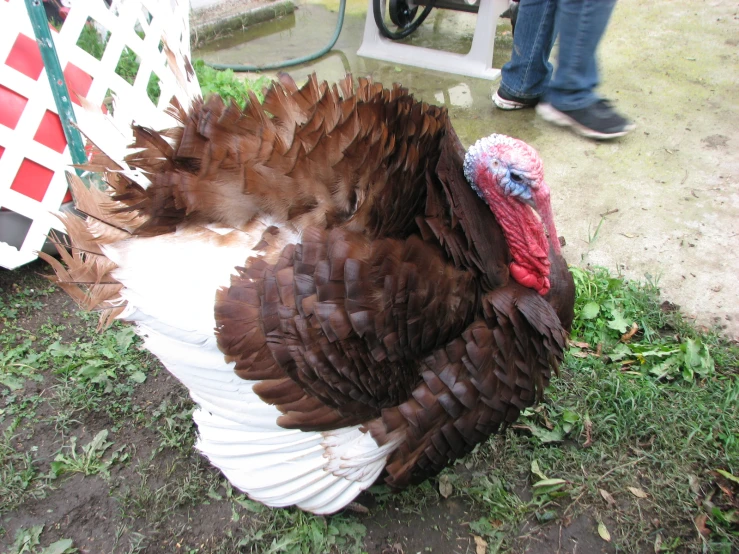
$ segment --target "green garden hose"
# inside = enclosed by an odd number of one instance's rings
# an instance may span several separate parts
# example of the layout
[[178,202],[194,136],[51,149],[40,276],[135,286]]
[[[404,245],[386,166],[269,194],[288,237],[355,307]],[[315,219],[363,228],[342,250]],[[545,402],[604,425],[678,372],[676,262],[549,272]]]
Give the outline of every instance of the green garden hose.
[[313,61],[321,57],[330,51],[337,41],[341,32],[343,26],[346,3],[346,0],[340,0],[338,18],[334,33],[328,44],[320,50],[312,54],[297,58],[280,62],[271,63],[258,66],[250,65],[208,63],[206,64],[215,69],[222,70],[230,69],[236,72],[259,71],[279,69],[294,66]]

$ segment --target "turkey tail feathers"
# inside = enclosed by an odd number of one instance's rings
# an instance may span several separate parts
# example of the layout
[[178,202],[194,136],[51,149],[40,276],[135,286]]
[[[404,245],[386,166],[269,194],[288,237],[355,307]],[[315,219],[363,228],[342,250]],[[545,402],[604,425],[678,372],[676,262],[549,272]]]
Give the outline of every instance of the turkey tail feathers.
[[[121,293],[128,306],[121,317],[135,322],[147,348],[184,384],[199,407],[194,415],[199,435],[197,447],[236,486],[256,500],[275,507],[295,504],[316,513],[335,512],[373,483],[384,467],[386,457],[394,445],[379,447],[370,435],[355,426],[336,431],[310,432],[283,428],[278,423],[281,411],[261,399],[254,390],[259,381],[242,379],[234,372],[235,362],[226,360],[217,345],[213,307],[217,289],[229,285],[234,268],[242,264],[249,255],[256,256],[264,234],[272,234],[271,221],[255,221],[249,227],[239,230],[192,228],[154,237],[137,237],[106,247],[106,253],[119,266],[112,274],[126,287]],[[285,229],[270,239],[278,253],[298,236]]]

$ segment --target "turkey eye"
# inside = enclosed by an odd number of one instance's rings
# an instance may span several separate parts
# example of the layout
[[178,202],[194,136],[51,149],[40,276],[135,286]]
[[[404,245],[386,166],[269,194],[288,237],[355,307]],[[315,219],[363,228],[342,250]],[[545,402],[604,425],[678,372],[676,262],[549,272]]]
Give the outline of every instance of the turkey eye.
[[521,183],[523,180],[522,176],[518,174],[514,173],[510,173],[510,177],[514,182]]

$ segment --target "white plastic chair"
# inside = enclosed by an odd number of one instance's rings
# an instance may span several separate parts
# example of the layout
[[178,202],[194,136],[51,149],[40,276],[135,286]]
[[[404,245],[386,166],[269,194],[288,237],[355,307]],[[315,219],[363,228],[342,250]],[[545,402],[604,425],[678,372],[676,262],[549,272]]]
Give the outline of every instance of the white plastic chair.
[[466,54],[459,54],[396,42],[382,36],[377,28],[373,14],[373,0],[368,0],[368,11],[366,19],[363,41],[358,51],[360,56],[433,70],[492,80],[499,78],[500,70],[492,67],[495,35],[498,17],[508,8],[509,0],[480,0],[474,37],[470,51]]

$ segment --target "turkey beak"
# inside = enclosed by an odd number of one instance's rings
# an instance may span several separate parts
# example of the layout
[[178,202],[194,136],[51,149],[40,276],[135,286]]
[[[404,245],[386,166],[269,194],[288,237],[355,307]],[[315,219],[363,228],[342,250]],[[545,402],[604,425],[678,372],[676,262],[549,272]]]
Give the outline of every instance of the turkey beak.
[[536,203],[533,197],[529,198],[519,197],[519,200],[524,203],[528,205],[538,213],[538,208]]
[[561,255],[561,249],[558,236],[554,222],[550,199],[550,189],[543,180],[538,187],[533,190],[533,194],[534,208],[538,213],[549,236],[550,243],[556,254]]

